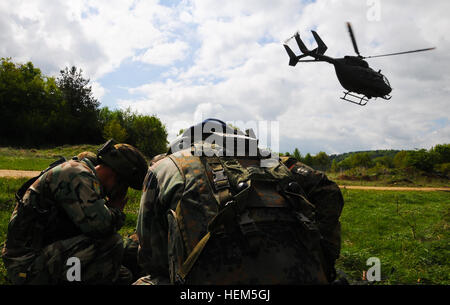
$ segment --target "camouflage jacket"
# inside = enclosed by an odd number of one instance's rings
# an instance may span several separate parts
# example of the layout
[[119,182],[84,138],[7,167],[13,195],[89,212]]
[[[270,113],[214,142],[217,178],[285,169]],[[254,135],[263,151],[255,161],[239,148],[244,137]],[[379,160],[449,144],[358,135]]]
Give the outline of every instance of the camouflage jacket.
[[80,234],[95,238],[100,238],[118,231],[124,222],[125,216],[120,210],[106,207],[103,190],[97,177],[94,165],[87,158],[81,161],[71,160],[53,168],[44,174],[31,185],[25,193],[21,201],[16,206],[13,212],[9,223],[7,237],[3,251],[3,258],[13,258],[28,255],[55,241],[70,238]]
[[326,259],[333,270],[328,270],[328,272],[334,272],[334,264],[336,259],[339,258],[341,247],[341,227],[339,219],[344,205],[344,200],[339,187],[336,183],[330,180],[324,173],[315,170],[291,157],[282,157],[281,160],[295,176],[300,185],[305,192],[309,201],[315,205],[316,218],[322,238],[322,245]]
[[[183,174],[171,158],[165,158],[151,165],[144,181],[144,187],[140,205],[137,227],[137,232],[139,240],[138,260],[145,273],[155,277],[169,278],[168,243],[168,227],[167,214],[169,210],[175,210],[182,195],[192,189],[192,192],[196,192],[196,185],[202,185],[201,180],[207,178],[201,173],[201,168],[192,170],[200,174],[194,179],[185,179]],[[331,181],[322,173],[316,171],[293,159],[283,158],[282,161],[294,175],[312,203],[317,207],[316,215],[319,221],[319,228],[322,235],[325,256],[334,272],[334,261],[339,257],[340,249],[340,228],[339,217],[344,204],[341,192],[337,185]],[[206,202],[211,199],[201,191],[198,200]],[[285,244],[288,248],[291,241],[287,240]],[[265,283],[271,283],[269,278]],[[325,272],[332,272],[330,269]]]

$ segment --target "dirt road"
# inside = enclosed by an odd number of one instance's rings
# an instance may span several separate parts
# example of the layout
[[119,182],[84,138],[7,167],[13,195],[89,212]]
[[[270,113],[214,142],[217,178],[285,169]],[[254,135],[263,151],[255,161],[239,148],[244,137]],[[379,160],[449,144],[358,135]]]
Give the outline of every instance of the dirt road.
[[[402,191],[450,191],[450,187],[438,187],[440,188],[434,187],[389,187],[367,186],[346,186],[340,185],[340,189],[346,189],[369,190],[379,190]],[[34,171],[12,170],[0,170],[0,177],[18,178],[27,177],[31,178],[39,174],[39,171]]]
[[31,178],[38,175],[41,172],[39,171],[32,171],[14,170],[0,170],[0,177],[19,178],[28,177],[26,178]]

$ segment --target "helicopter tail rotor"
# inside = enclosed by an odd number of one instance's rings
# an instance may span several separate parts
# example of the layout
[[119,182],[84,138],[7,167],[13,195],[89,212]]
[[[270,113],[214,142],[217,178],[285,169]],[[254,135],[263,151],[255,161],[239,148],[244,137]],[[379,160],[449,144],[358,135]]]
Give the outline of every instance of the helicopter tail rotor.
[[[300,50],[303,54],[300,58],[307,56],[311,56],[311,54],[318,54],[322,55],[326,52],[327,48],[327,47],[318,34],[314,31],[312,31],[314,37],[319,47],[312,50],[308,49],[300,37],[300,36],[299,32],[297,32],[291,37],[286,40],[284,44],[285,48],[287,48],[287,43],[294,37]],[[289,48],[288,54],[290,54],[291,50]]]
[[297,32],[294,36],[295,39],[299,48],[302,53],[308,53],[310,52],[303,42],[300,37],[299,32]]
[[296,63],[297,65],[299,59],[291,49],[285,43],[284,46],[288,54],[290,59],[289,61],[289,65],[292,66],[296,66]]
[[317,52],[318,54],[323,55],[326,51],[328,48],[317,33],[318,32],[312,31],[311,31],[318,45]]

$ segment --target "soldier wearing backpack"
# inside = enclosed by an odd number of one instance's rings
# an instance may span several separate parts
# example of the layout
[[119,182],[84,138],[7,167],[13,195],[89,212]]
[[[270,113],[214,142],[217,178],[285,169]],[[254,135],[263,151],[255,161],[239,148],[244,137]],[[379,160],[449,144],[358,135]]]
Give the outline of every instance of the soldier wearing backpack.
[[150,167],[145,179],[137,226],[137,233],[139,241],[138,260],[146,275],[134,284],[330,284],[335,278],[334,264],[340,253],[340,228],[339,217],[344,204],[341,192],[336,184],[328,180],[326,176],[292,159],[268,160],[260,149],[252,150],[257,147],[257,139],[249,132],[245,133],[231,128],[219,120],[209,119],[187,130],[172,144],[168,154]]
[[[125,216],[122,211],[127,201],[126,196],[128,187],[140,190],[148,167],[145,158],[137,149],[127,144],[118,144],[111,139],[98,152],[97,157],[87,154],[83,154],[69,161],[62,160],[52,165],[38,176],[24,184],[16,195],[18,202],[12,214],[8,228],[7,239],[1,254],[10,279],[13,284],[62,284],[72,282],[86,284],[116,284],[120,276],[131,281],[131,277],[121,265],[123,250],[123,239],[117,232],[123,225]],[[78,279],[76,270],[70,271],[79,262]]]

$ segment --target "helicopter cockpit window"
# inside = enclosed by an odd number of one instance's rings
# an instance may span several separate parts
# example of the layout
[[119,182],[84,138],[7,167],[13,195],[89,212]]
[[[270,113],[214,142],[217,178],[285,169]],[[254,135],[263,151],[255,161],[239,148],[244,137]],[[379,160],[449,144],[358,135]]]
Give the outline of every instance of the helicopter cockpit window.
[[387,76],[383,76],[383,79],[386,84],[390,87],[390,84],[387,78],[385,77]]

